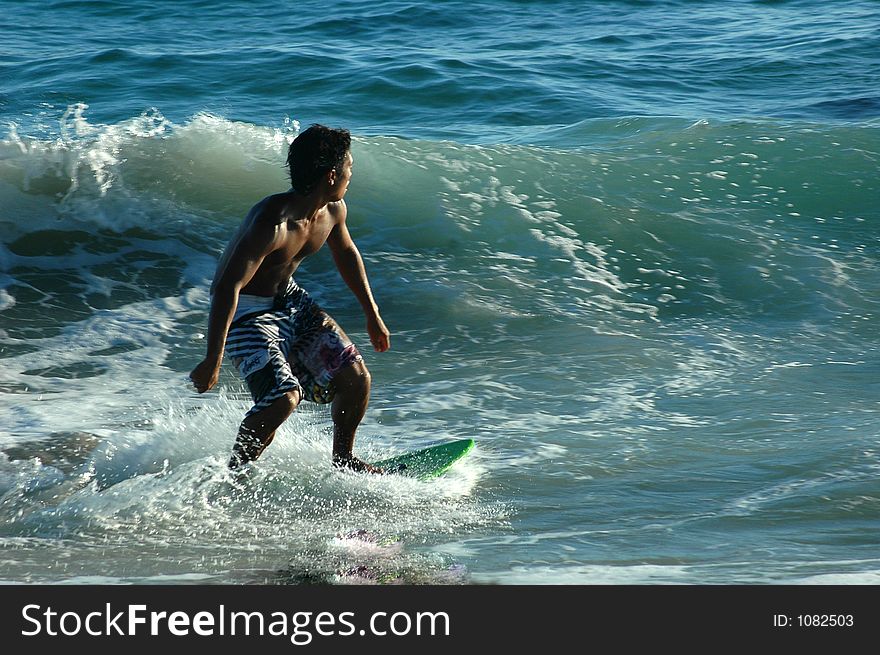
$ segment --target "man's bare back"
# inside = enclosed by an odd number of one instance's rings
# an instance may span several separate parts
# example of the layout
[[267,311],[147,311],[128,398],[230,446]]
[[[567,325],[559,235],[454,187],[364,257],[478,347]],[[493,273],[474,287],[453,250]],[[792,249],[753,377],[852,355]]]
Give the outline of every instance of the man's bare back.
[[[362,306],[371,343],[378,353],[390,349],[390,338],[372,294],[360,253],[352,240],[346,224],[347,208],[343,199],[351,180],[353,163],[348,132],[314,125],[291,144],[288,160],[294,189],[265,198],[252,208],[220,258],[211,288],[212,299],[207,338],[207,356],[189,375],[200,394],[216,386],[228,336],[241,294],[274,299],[296,286],[291,277],[304,259],[327,244],[342,278]],[[319,327],[328,331],[319,347],[322,355],[339,351],[319,377],[333,376],[317,401],[310,389],[311,401],[331,402],[334,425],[333,462],[338,466],[376,472],[352,454],[355,431],[367,408],[371,379],[360,355],[336,323],[319,309],[308,309],[323,316]],[[256,403],[242,423],[229,466],[235,468],[258,457],[274,436],[276,430],[297,406],[306,393],[290,370],[301,362],[282,362],[288,356],[275,351],[278,339],[273,337],[266,342],[270,352],[255,350],[244,364],[237,362],[242,376],[260,372],[277,391],[258,400],[255,388],[251,388]],[[247,339],[259,343],[260,335],[253,333]],[[328,164],[328,150],[336,153]]]
[[267,197],[252,208],[242,223],[238,231],[227,246],[218,264],[211,290],[212,296],[217,281],[221,279],[230,257],[239,249],[244,248],[247,242],[254,239],[253,233],[273,231],[275,235],[274,241],[278,244],[277,249],[265,257],[251,279],[239,292],[250,295],[270,297],[274,296],[286,286],[288,281],[304,259],[318,251],[326,242],[332,230],[345,215],[346,209],[343,200],[327,204],[312,217],[307,216],[297,202],[297,196],[291,192]]

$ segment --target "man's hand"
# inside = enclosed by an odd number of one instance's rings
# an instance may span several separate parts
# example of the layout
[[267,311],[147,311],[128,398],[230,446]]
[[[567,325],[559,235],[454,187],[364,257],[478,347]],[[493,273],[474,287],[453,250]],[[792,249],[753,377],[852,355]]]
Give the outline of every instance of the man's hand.
[[390,334],[381,317],[377,315],[373,317],[368,317],[367,322],[367,329],[372,345],[377,352],[384,352],[390,349]]
[[209,390],[215,386],[218,380],[221,366],[221,362],[212,358],[206,358],[192,370],[189,376],[193,383],[198,393],[203,393]]

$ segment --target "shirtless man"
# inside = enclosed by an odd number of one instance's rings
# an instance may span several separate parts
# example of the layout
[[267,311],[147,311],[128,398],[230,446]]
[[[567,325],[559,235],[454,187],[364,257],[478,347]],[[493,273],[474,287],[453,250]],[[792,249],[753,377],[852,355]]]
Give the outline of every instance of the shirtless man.
[[371,378],[360,353],[336,323],[294,282],[293,275],[300,263],[327,243],[341,276],[363,308],[370,340],[377,353],[389,350],[390,336],[374,300],[360,254],[347,229],[344,197],[353,173],[349,131],[314,125],[293,140],[288,153],[292,190],[270,196],[253,206],[221,258],[211,288],[212,298],[207,337],[207,356],[189,375],[199,394],[217,385],[224,350],[247,384],[255,403],[242,421],[228,466],[233,470],[257,458],[273,439],[277,428],[290,416],[302,399],[320,403],[332,403],[333,437],[333,465],[358,471],[381,472],[352,455],[355,432],[368,406]]

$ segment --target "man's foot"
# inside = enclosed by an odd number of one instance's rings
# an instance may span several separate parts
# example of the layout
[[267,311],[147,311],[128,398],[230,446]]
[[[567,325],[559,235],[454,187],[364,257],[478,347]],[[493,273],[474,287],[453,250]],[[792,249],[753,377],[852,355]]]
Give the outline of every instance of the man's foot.
[[380,475],[385,473],[384,470],[371,465],[351,455],[339,456],[341,455],[333,455],[333,466],[340,469],[345,468],[358,472],[363,472]]
[[242,486],[256,474],[256,468],[250,461],[243,464],[237,461],[235,462],[235,466],[232,466],[232,462],[231,460],[228,470],[228,480],[235,486],[242,488]]

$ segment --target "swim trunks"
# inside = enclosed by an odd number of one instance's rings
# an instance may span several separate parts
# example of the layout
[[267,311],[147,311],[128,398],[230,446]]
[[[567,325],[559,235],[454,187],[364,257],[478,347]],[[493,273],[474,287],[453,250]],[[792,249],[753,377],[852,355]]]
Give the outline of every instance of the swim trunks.
[[336,373],[353,363],[363,359],[355,345],[348,339],[329,315],[291,278],[286,291],[273,299],[249,296],[240,297],[238,310],[228,333],[226,343],[226,352],[247,384],[254,402],[246,417],[266,408],[287,392],[298,389],[306,400],[322,404],[331,402],[336,392],[332,382]]

